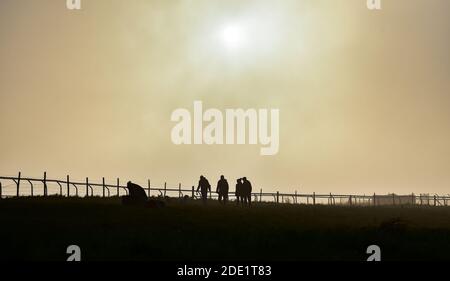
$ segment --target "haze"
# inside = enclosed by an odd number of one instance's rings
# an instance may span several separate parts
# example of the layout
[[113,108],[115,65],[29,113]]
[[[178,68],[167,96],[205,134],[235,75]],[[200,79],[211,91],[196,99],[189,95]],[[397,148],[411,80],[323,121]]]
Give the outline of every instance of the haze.
[[[16,175],[19,170],[26,176],[40,176],[46,170],[50,178],[64,178],[67,173],[73,178],[99,180],[103,175],[112,182],[117,177],[143,183],[150,177],[153,185],[195,185],[201,173],[215,184],[222,173],[233,183],[237,177],[248,176],[256,190],[292,192],[347,193],[449,193],[450,175],[450,0],[407,0],[383,1],[383,11],[368,11],[364,0],[332,1],[325,0],[291,1],[217,1],[213,0],[181,1],[107,0],[83,1],[82,11],[68,11],[63,0],[1,0],[0,7],[0,175]],[[198,145],[176,146],[171,141],[171,112],[178,108],[191,108],[194,100],[201,100],[206,108],[278,108],[280,112],[280,145],[278,154],[268,157],[260,156],[260,145]]]

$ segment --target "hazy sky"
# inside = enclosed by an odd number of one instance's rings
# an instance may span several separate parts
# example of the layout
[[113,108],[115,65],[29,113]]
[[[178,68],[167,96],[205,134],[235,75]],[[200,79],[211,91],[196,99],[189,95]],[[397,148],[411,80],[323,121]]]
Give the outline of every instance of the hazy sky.
[[[384,0],[382,11],[368,11],[364,0],[226,1],[204,0],[179,1],[121,0],[84,0],[82,11],[68,11],[63,0],[0,0],[0,175],[15,175],[20,169],[25,176],[39,176],[45,169],[51,178],[63,178],[67,173],[78,180],[87,177],[97,181],[103,176],[112,181],[117,177],[144,183],[149,177],[154,185],[183,183],[186,187],[196,184],[201,173],[215,185],[220,174],[225,174],[233,185],[237,177],[248,176],[255,189],[328,193],[450,193],[450,0]],[[260,145],[173,145],[169,135],[175,123],[170,121],[171,111],[183,107],[192,110],[193,100],[202,100],[205,108],[280,108],[280,151],[275,157],[259,155]],[[229,26],[239,32],[237,46],[231,46],[220,37]]]

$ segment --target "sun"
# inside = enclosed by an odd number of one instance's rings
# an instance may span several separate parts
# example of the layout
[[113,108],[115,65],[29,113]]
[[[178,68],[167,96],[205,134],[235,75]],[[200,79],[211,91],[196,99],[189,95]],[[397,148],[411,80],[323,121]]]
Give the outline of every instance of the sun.
[[238,50],[243,48],[246,44],[247,35],[245,31],[245,29],[241,24],[237,23],[228,23],[230,24],[225,24],[222,28],[220,36],[223,44],[226,49],[231,50]]
[[249,65],[261,62],[267,59],[275,58],[281,52],[278,52],[280,44],[277,43],[280,41],[282,30],[281,25],[277,17],[264,16],[260,14],[249,14],[236,17],[220,18],[215,21],[204,25],[207,27],[200,37],[201,48],[196,47],[195,50],[202,50],[201,56],[213,56],[224,62],[237,66]]

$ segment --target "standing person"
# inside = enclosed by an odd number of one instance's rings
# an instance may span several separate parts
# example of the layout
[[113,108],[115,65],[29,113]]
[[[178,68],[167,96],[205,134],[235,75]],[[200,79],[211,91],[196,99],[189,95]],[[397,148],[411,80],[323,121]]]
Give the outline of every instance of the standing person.
[[248,202],[247,199],[247,195],[248,191],[247,190],[247,186],[245,185],[244,178],[242,178],[240,179],[241,183],[241,196],[240,194],[241,200],[241,204],[242,206],[246,206]]
[[211,191],[211,187],[208,181],[205,177],[201,175],[200,178],[197,190],[197,192],[200,190],[202,198],[203,203],[206,204],[207,200],[208,192],[208,190]]
[[239,179],[237,179],[236,187],[235,192],[236,199],[237,203],[238,206],[240,202],[244,202],[241,200],[243,199],[242,194],[242,185],[240,177]]
[[242,184],[244,188],[243,188],[245,191],[244,198],[245,196],[245,203],[251,206],[251,200],[252,186],[250,181],[248,181],[246,177],[243,178],[243,182]]
[[228,200],[228,196],[229,186],[227,181],[222,174],[221,177],[217,184],[217,187],[216,192],[217,192],[219,196],[218,198],[220,203],[226,204]]

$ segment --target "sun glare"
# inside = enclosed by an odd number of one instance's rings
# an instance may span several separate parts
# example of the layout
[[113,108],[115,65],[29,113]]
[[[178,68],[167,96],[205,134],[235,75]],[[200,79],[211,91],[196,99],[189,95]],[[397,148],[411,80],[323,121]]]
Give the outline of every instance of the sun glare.
[[246,42],[246,36],[244,28],[242,25],[235,23],[231,24],[224,25],[221,31],[221,38],[222,42],[226,49],[231,50],[236,50],[240,49],[244,47]]

